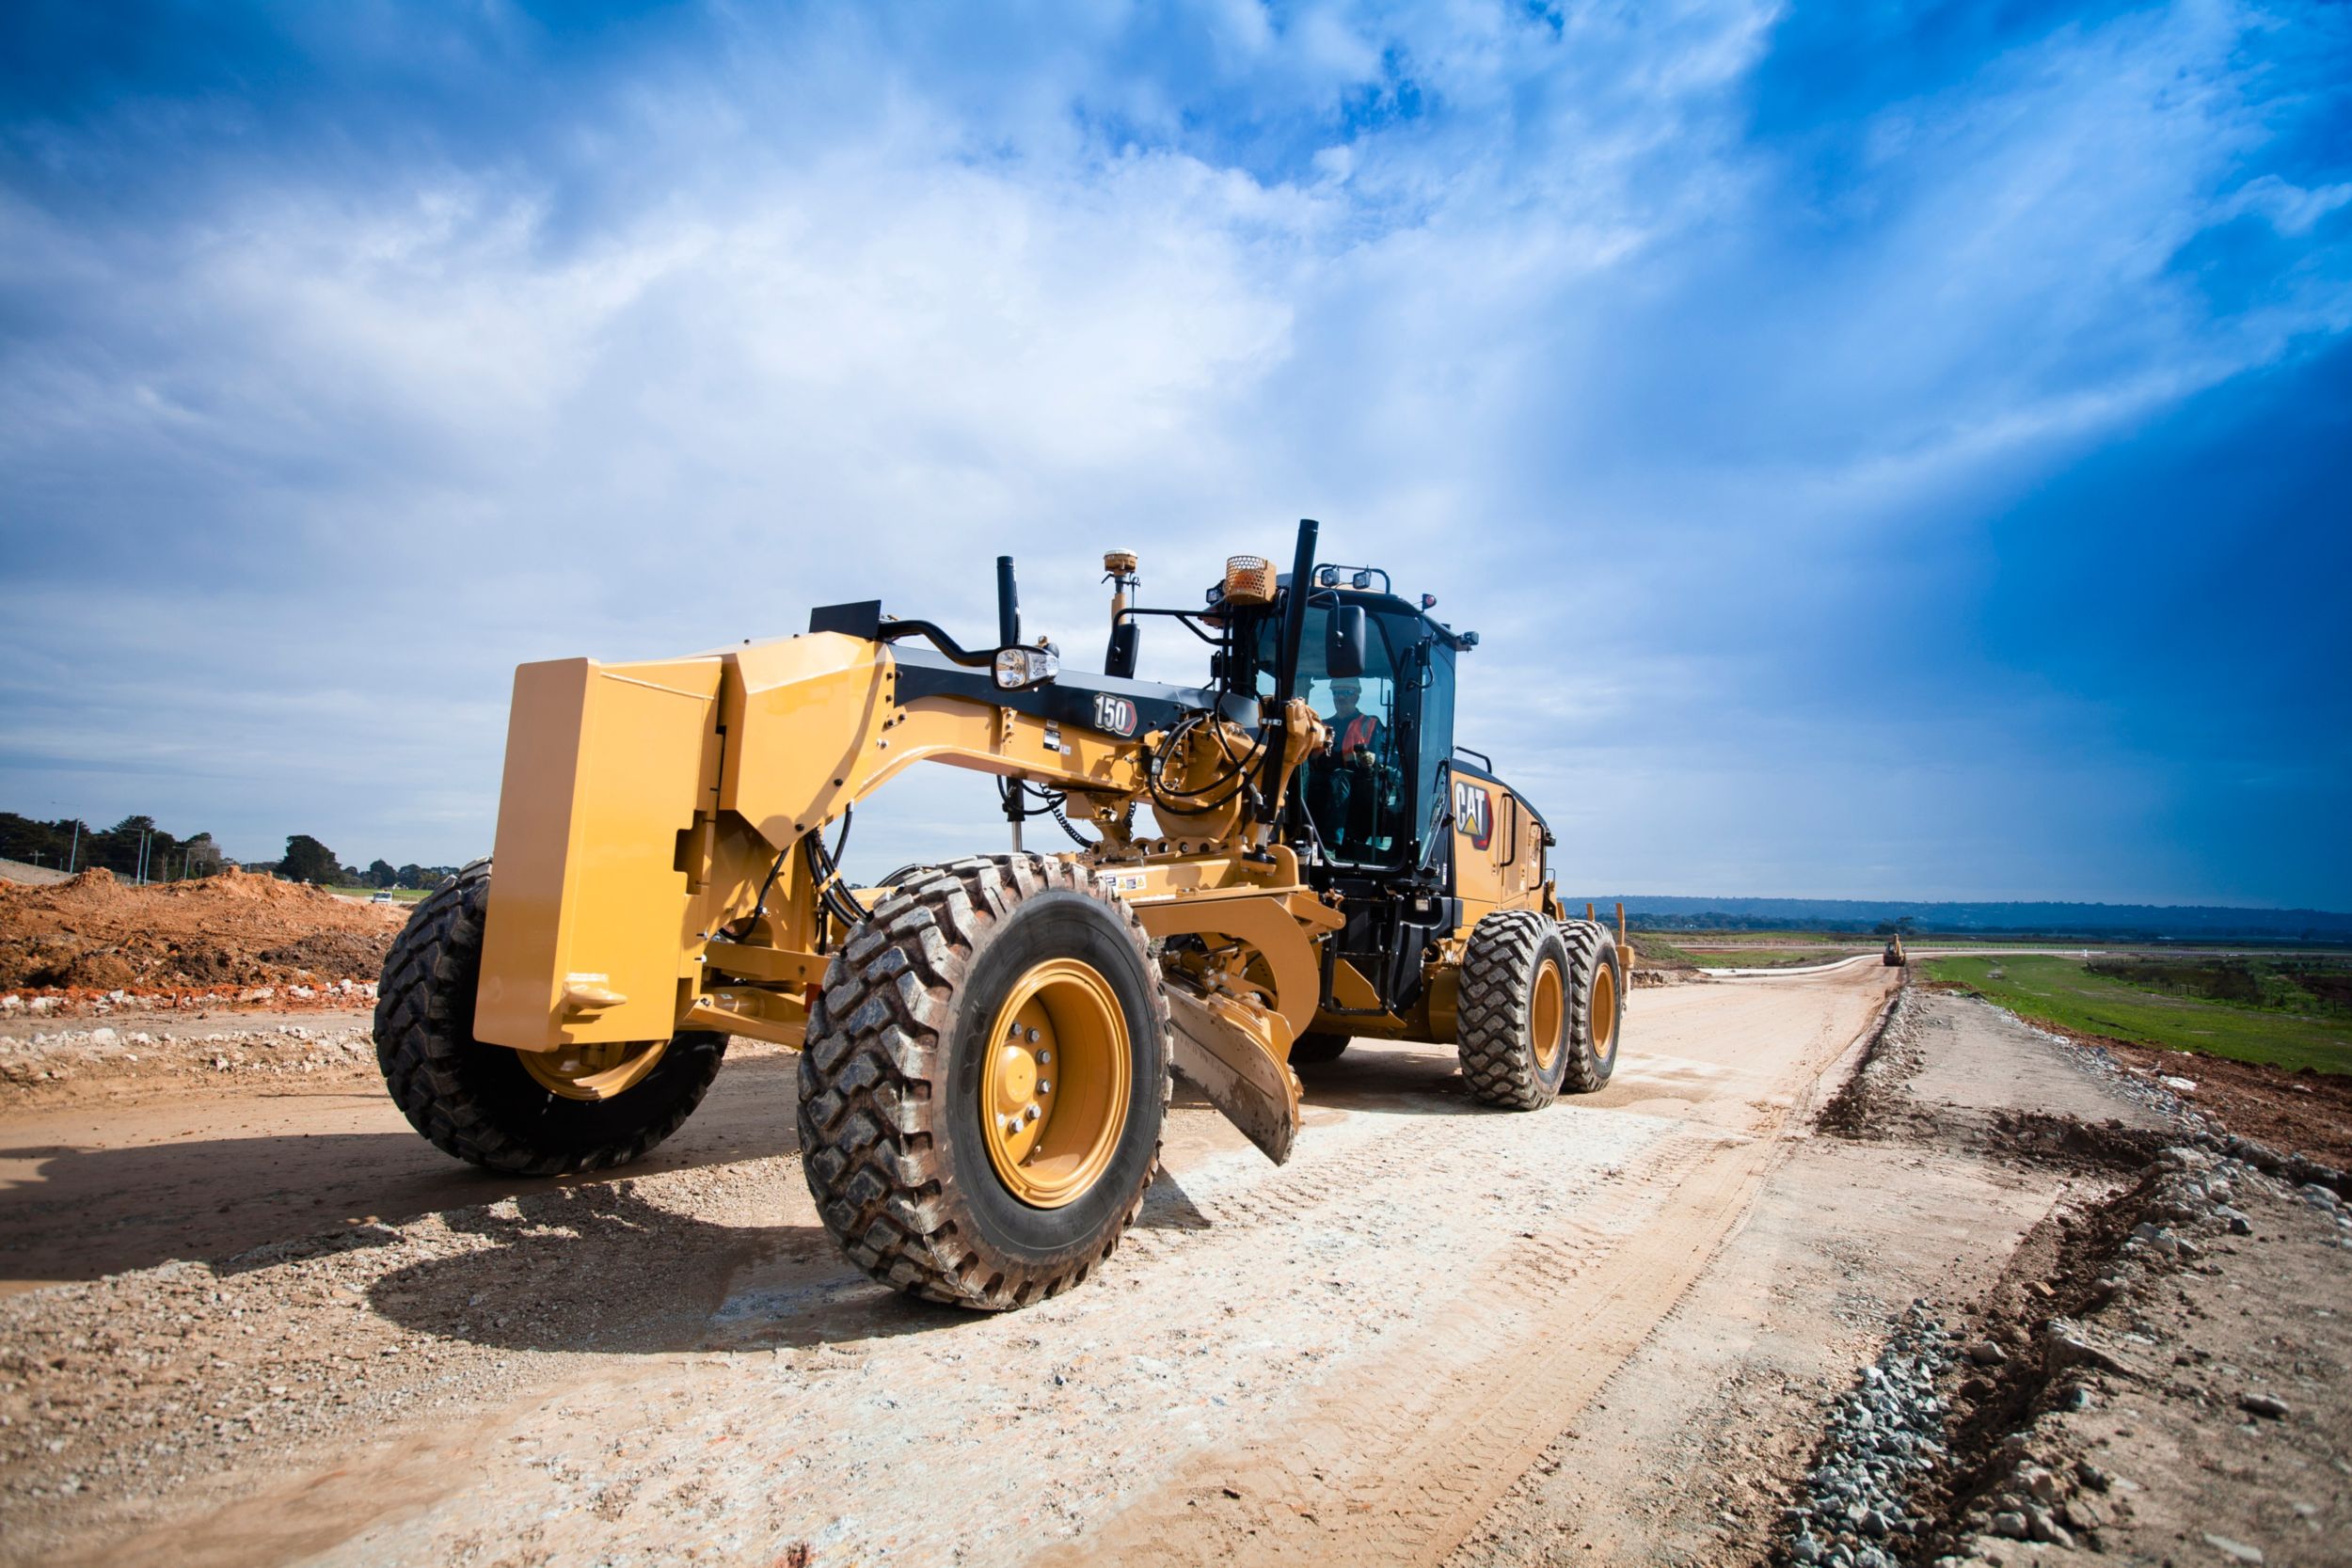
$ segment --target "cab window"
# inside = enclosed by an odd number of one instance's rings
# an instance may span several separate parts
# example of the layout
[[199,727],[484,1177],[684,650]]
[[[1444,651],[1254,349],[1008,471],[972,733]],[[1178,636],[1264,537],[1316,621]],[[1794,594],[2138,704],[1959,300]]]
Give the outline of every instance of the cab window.
[[[1418,628],[1394,626],[1397,616],[1368,616],[1368,641],[1361,676],[1333,677],[1325,663],[1328,609],[1309,608],[1299,660],[1298,692],[1332,730],[1332,748],[1310,758],[1301,772],[1304,802],[1325,851],[1337,861],[1393,865],[1406,856],[1412,841],[1411,808],[1415,784],[1405,741],[1413,716],[1399,709],[1406,689],[1399,670],[1414,644]],[[1256,661],[1256,691],[1265,701],[1278,697],[1279,617],[1269,617],[1261,628]]]

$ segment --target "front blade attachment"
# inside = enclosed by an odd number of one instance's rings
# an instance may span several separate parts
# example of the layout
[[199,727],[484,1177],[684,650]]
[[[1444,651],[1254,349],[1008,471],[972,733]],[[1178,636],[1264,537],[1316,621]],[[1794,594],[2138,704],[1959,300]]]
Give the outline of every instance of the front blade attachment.
[[1173,982],[1166,988],[1175,1032],[1174,1066],[1200,1088],[1222,1114],[1278,1165],[1288,1161],[1298,1127],[1300,1085],[1285,1060],[1288,1027],[1279,1016],[1225,996],[1203,993]]

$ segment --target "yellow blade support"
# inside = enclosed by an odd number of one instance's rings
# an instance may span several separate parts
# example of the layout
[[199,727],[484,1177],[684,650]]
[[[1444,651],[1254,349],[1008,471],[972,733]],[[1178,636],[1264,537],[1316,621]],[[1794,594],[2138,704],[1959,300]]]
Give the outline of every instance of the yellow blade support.
[[1167,990],[1175,1034],[1175,1067],[1202,1089],[1214,1105],[1278,1165],[1287,1161],[1296,1135],[1301,1088],[1287,1061],[1291,1042],[1289,1027],[1281,1015],[1226,997],[1201,993],[1172,982]]

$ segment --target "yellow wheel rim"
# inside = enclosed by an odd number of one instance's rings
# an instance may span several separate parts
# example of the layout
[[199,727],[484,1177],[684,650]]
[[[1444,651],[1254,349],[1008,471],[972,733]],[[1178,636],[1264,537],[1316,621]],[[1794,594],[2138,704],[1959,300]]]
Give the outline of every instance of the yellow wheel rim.
[[1540,963],[1534,989],[1530,1015],[1532,1043],[1537,1066],[1548,1073],[1559,1058],[1564,1042],[1565,1015],[1565,988],[1559,966],[1549,958]]
[[518,1053],[527,1072],[537,1084],[564,1099],[593,1101],[611,1099],[637,1085],[655,1068],[666,1050],[667,1040],[571,1045],[546,1052],[534,1051]]
[[1111,1163],[1126,1121],[1131,1089],[1131,1051],[1124,1013],[1106,979],[1085,962],[1064,958],[1038,964],[1021,976],[997,1012],[986,1042],[978,1107],[990,1160],[1008,1191],[1024,1203],[1042,1210],[1066,1206],[1090,1188]]
[[1592,986],[1592,1018],[1593,1050],[1596,1060],[1605,1064],[1613,1059],[1617,1014],[1615,996],[1616,982],[1614,967],[1605,962],[1597,967]]

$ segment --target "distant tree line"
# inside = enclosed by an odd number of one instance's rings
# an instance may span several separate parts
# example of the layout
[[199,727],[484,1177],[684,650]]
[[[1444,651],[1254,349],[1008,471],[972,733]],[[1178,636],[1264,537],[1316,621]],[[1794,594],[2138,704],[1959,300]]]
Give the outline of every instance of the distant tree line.
[[297,834],[288,837],[285,856],[278,862],[253,864],[250,869],[267,871],[285,879],[328,885],[418,889],[430,889],[455,873],[456,867],[421,865],[413,863],[396,867],[380,858],[362,868],[342,863],[331,849],[312,835]]
[[0,858],[62,870],[102,867],[127,880],[144,874],[147,880],[168,880],[213,874],[226,860],[209,832],[183,838],[157,828],[151,816],[132,816],[103,831],[74,817],[44,822],[0,811]]
[[[151,882],[213,875],[229,863],[208,832],[183,839],[157,828],[150,816],[131,816],[109,829],[98,830],[77,819],[34,820],[13,813],[0,813],[0,858],[74,872],[98,866],[128,880],[143,875]],[[314,835],[295,834],[288,837],[285,855],[278,861],[247,863],[245,869],[275,875],[285,879],[344,886],[428,889],[455,872],[454,866],[397,865],[378,858],[364,868],[347,864]]]

